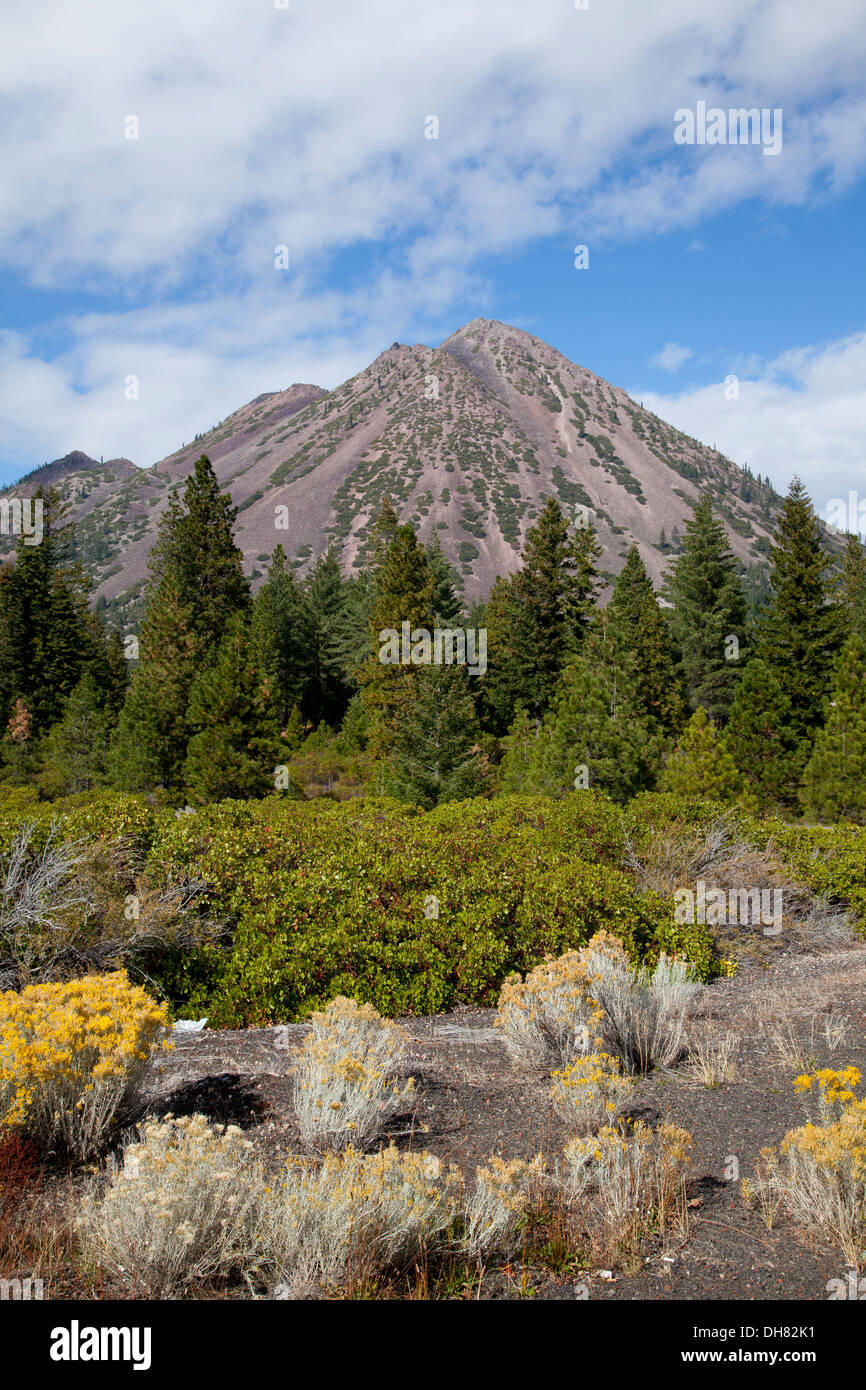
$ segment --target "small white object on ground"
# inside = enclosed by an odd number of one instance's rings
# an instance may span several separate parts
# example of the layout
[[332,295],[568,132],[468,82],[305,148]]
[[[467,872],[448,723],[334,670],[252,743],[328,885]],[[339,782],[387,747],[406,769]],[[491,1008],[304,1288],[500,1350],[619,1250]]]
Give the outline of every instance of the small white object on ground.
[[192,1033],[202,1031],[208,1021],[207,1017],[197,1020],[189,1020],[185,1019],[177,1020],[173,1026],[174,1031]]

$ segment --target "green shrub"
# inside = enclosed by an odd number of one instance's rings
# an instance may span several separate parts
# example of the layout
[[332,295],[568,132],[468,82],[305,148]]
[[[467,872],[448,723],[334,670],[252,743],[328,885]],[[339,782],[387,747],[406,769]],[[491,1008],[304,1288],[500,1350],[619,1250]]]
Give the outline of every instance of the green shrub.
[[671,904],[639,890],[617,866],[623,854],[619,811],[603,797],[583,794],[558,801],[519,797],[448,804],[427,815],[399,803],[378,798],[348,803],[287,804],[272,798],[260,803],[221,803],[180,819],[160,818],[151,853],[168,875],[181,868],[211,884],[209,910],[234,925],[233,948],[222,953],[211,945],[153,967],[166,990],[192,1012],[206,1012],[217,1026],[259,1025],[309,1013],[340,993],[371,1004],[384,1015],[441,1011],[457,1004],[492,1004],[506,974],[585,943],[601,927],[617,935],[635,960],[655,960],[660,950],[685,951],[705,978],[713,971],[711,940],[703,927],[676,927]]
[[772,817],[750,823],[750,833],[763,849],[771,841],[771,847],[791,876],[808,887],[815,894],[846,904],[859,921],[862,930],[866,930],[866,827],[847,824],[828,826],[791,825]]

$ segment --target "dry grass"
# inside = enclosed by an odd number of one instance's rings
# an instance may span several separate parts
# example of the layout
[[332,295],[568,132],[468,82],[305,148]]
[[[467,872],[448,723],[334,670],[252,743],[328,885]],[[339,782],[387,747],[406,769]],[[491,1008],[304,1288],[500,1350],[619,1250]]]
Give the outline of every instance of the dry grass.
[[740,1043],[735,1034],[728,1032],[720,1039],[698,1040],[690,1046],[688,1058],[680,1070],[680,1074],[688,1080],[709,1089],[733,1082],[737,1079],[737,1061]]
[[775,951],[782,942],[806,951],[834,951],[853,943],[857,937],[848,913],[793,881],[776,854],[771,840],[763,850],[749,843],[739,831],[739,815],[735,808],[701,829],[673,824],[653,831],[640,857],[628,836],[624,839],[626,864],[640,887],[670,897],[678,888],[694,888],[700,878],[708,889],[737,890],[748,889],[781,890],[783,903],[782,932],[768,937],[755,925],[711,926],[721,953],[731,958],[764,957]]
[[0,1278],[15,1278],[27,1274],[42,1281],[44,1297],[50,1298],[60,1275],[73,1264],[76,1253],[72,1214],[75,1205],[70,1187],[65,1193],[60,1183],[56,1184],[53,1194],[49,1195],[39,1164],[38,1150],[33,1143],[14,1131],[0,1136]]

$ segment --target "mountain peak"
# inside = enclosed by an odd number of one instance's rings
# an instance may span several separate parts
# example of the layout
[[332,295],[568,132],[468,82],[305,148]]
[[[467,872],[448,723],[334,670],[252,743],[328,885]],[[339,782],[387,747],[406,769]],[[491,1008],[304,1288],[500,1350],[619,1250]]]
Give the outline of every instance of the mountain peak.
[[254,584],[260,583],[277,542],[301,573],[333,542],[350,574],[365,566],[374,520],[386,495],[425,542],[437,533],[470,599],[487,593],[495,577],[518,569],[524,539],[551,495],[574,523],[590,516],[602,548],[601,570],[610,584],[634,542],[658,588],[702,490],[710,491],[741,563],[765,568],[778,501],[774,492],[717,454],[636,405],[626,394],[524,330],[492,319],[475,318],[435,347],[394,343],[357,374],[329,392],[304,383],[261,394],[152,468],[88,482],[85,496],[71,496],[80,556],[92,571],[96,595],[122,607],[136,600],[147,573],[147,557],[172,489],[205,452],[238,510],[236,537]]

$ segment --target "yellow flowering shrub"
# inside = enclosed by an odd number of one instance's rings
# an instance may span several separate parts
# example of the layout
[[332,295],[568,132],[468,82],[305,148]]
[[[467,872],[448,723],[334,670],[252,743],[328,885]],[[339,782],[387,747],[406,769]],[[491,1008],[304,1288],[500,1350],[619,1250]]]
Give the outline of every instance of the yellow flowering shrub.
[[529,1204],[533,1183],[543,1177],[543,1158],[539,1154],[529,1163],[521,1159],[505,1160],[493,1154],[484,1165],[476,1168],[474,1189],[465,1203],[463,1218],[463,1232],[457,1247],[471,1257],[480,1258],[495,1250],[506,1253],[513,1247],[518,1223]]
[[822,1069],[800,1075],[793,1084],[800,1095],[816,1097],[824,1123],[810,1123],[787,1132],[779,1147],[762,1150],[757,1180],[750,1185],[746,1200],[757,1197],[766,1216],[770,1218],[780,1206],[796,1224],[811,1232],[818,1231],[839,1248],[850,1266],[859,1266],[866,1237],[866,1099],[858,1098],[855,1091],[861,1080],[858,1068],[851,1066],[838,1070]]
[[687,1215],[685,1181],[689,1165],[692,1140],[688,1132],[672,1124],[661,1124],[654,1131],[641,1121],[624,1123],[622,1127],[605,1126],[595,1135],[573,1139],[564,1149],[563,1191],[574,1221],[582,1227],[585,1238],[600,1256],[613,1259],[624,1254],[636,1256],[644,1236],[684,1228]]
[[426,1152],[401,1153],[392,1145],[374,1155],[365,1155],[351,1147],[338,1154],[327,1154],[318,1166],[299,1159],[290,1160],[283,1181],[272,1186],[263,1205],[259,1239],[267,1268],[291,1298],[320,1290],[334,1291],[362,1287],[384,1272],[404,1268],[424,1253],[446,1243],[460,1212],[462,1178],[455,1166],[445,1169],[438,1158]]
[[134,1293],[153,1298],[171,1298],[216,1276],[251,1272],[255,1262],[256,1218],[263,1188],[262,1174],[252,1155],[252,1145],[237,1126],[212,1125],[198,1113],[190,1117],[166,1117],[143,1124],[139,1141],[126,1146],[120,1160],[109,1160],[107,1187],[101,1195],[89,1194],[83,1202],[78,1223],[83,1243],[91,1257],[114,1272]]
[[654,967],[633,967],[618,938],[603,930],[596,933],[586,945],[555,960],[548,959],[521,980],[519,976],[508,977],[501,992],[496,1021],[511,1057],[519,1064],[535,1068],[566,1064],[598,1045],[617,1055],[628,1072],[644,1072],[656,1065],[672,1065],[682,1052],[681,1039],[686,1009],[701,987],[686,961],[661,953]]
[[501,1030],[507,1050],[516,1064],[530,1068],[544,1068],[569,1062],[573,1057],[587,1051],[593,1042],[602,1018],[602,1012],[590,994],[593,976],[587,961],[587,947],[553,959],[547,959],[521,979],[519,975],[509,976],[504,983],[499,998],[495,1026]]
[[605,1052],[594,1052],[576,1059],[566,1068],[552,1074],[551,1094],[556,1110],[567,1124],[577,1133],[592,1132],[604,1123],[610,1124],[618,1109],[633,1089],[633,1081],[622,1075],[618,1059]]
[[414,1079],[395,1077],[405,1054],[407,1038],[404,1029],[380,1016],[369,1004],[360,1005],[355,1001],[341,996],[330,1002],[325,1010],[312,1014],[312,1031],[298,1052],[294,1072],[294,1106],[303,1144],[316,1151],[349,1147],[363,1149],[381,1134],[388,1120],[408,1103],[414,1089]]
[[859,1070],[853,1064],[838,1071],[828,1068],[815,1070],[798,1076],[793,1083],[795,1091],[803,1096],[814,1097],[817,1101],[820,1120],[833,1120],[850,1103],[856,1101],[855,1088],[860,1085],[861,1077]]
[[144,990],[130,982],[124,970],[107,975],[91,975],[65,983],[40,984],[0,995],[0,1123],[22,1129],[44,1152],[53,1151],[81,1161],[97,1152],[132,1096],[151,1051],[167,1028],[167,1008],[152,1001]]

